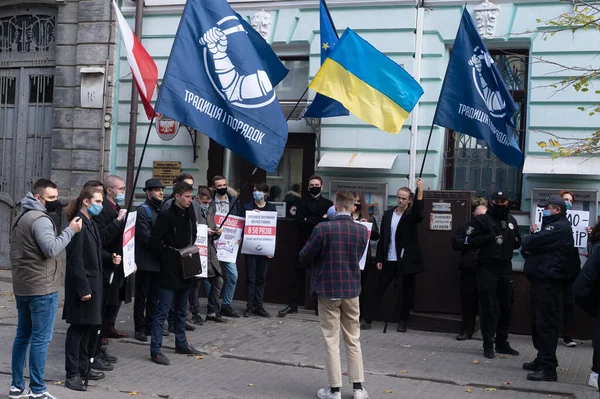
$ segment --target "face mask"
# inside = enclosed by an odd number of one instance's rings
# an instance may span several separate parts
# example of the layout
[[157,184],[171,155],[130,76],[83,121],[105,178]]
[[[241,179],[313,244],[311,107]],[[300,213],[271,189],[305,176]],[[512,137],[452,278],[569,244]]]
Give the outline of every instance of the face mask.
[[551,210],[549,209],[544,209],[542,215],[543,213],[543,217],[547,217],[551,216]]
[[566,209],[568,210],[572,209],[572,204],[570,202],[566,202]]
[[200,207],[203,212],[207,212],[209,208],[209,205],[202,203],[200,203]]
[[59,209],[60,207],[60,202],[57,200],[53,200],[55,201],[45,201],[45,207],[48,212],[51,213]]
[[309,193],[310,191],[311,195],[316,197],[317,196],[321,193],[322,188],[320,187],[313,187],[309,188]]
[[227,191],[227,187],[223,188],[220,188],[216,189],[216,191],[218,194],[218,195],[222,196],[226,195]]
[[254,191],[253,194],[254,199],[259,202],[264,200],[264,193],[259,191]]
[[117,203],[121,203],[125,201],[126,197],[125,198],[125,193],[119,193],[115,198],[115,199]]
[[361,209],[361,204],[355,204],[355,208],[356,212],[359,212]]
[[507,205],[501,205],[493,204],[493,202],[490,210],[493,216],[497,217],[498,218],[504,218],[508,215],[509,211]]
[[95,204],[91,204],[90,209],[89,207],[88,211],[92,216],[96,216],[100,214],[104,206],[97,204],[93,203]]

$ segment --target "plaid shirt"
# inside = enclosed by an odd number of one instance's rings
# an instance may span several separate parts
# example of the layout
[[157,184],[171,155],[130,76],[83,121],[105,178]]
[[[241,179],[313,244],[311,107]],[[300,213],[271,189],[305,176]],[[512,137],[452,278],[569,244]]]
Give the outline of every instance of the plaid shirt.
[[299,255],[300,261],[306,265],[314,264],[311,282],[311,292],[328,299],[347,298],[353,298],[359,296],[361,289],[361,277],[359,264],[368,242],[368,232],[366,228],[354,222],[350,216],[343,215],[338,217],[333,221],[318,224],[314,229],[311,236]]

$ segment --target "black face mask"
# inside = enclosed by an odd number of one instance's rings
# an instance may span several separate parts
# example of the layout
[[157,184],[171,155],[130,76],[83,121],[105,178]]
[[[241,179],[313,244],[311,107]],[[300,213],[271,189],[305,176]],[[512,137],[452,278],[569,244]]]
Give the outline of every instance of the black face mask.
[[315,197],[321,193],[322,188],[320,187],[313,187],[309,188],[309,193],[310,191],[311,195],[315,196]]
[[46,210],[50,213],[54,212],[60,208],[60,204],[59,200],[55,200],[53,201],[45,201],[45,206]]
[[360,212],[361,208],[361,204],[355,204],[354,207],[355,205],[355,210],[356,212]]
[[218,194],[218,195],[222,196],[226,195],[227,191],[227,187],[223,188],[220,188],[216,189],[216,191]]
[[509,212],[509,209],[507,205],[503,206],[494,204],[492,204],[490,210],[493,216],[500,219],[505,219]]

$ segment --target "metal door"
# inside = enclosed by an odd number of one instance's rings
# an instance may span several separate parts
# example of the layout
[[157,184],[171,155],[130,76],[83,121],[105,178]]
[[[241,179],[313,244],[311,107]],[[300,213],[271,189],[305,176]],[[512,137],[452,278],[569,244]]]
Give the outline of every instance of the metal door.
[[51,169],[51,142],[53,122],[53,68],[21,68],[17,69],[0,69],[0,221],[0,266],[9,266],[9,245],[10,227],[24,194],[31,190],[34,182],[40,178],[49,178]]

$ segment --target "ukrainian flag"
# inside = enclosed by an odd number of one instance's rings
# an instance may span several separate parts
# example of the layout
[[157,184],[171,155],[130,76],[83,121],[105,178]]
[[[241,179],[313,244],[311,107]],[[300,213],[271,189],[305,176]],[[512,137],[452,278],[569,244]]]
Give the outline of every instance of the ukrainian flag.
[[345,108],[364,121],[390,133],[397,134],[401,129],[408,116],[423,93],[423,89],[417,81],[401,67],[351,30],[348,27],[319,70],[309,87],[317,92],[334,99],[343,104]]

